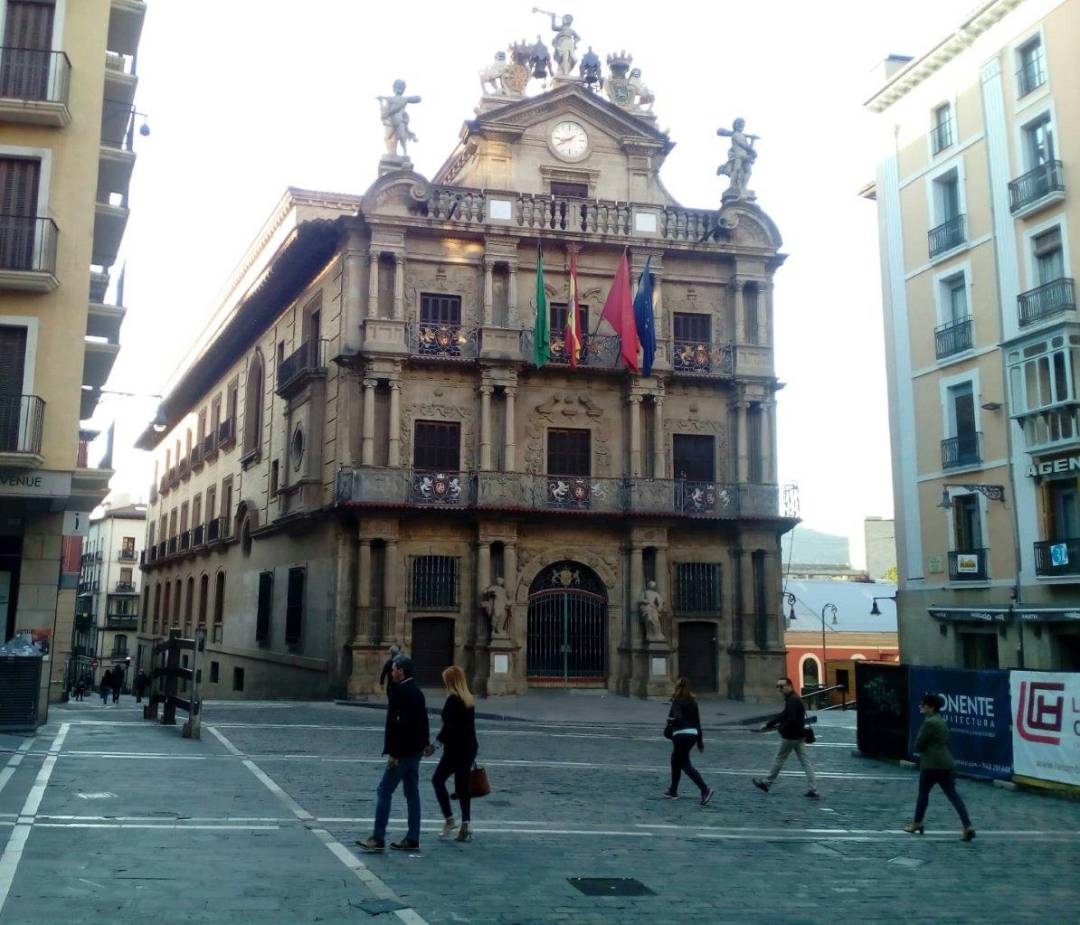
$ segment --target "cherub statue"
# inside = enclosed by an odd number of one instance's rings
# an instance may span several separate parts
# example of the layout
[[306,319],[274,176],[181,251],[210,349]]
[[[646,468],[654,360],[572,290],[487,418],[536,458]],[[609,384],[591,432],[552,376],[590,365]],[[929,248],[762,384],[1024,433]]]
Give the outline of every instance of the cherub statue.
[[406,85],[403,80],[399,79],[393,83],[393,96],[376,96],[381,106],[381,119],[385,129],[385,142],[388,156],[396,156],[400,144],[402,156],[407,157],[407,142],[418,140],[409,128],[409,117],[406,109],[407,105],[421,102],[421,96],[404,96]]
[[647,641],[664,641],[660,618],[663,607],[663,601],[657,590],[656,581],[649,581],[638,600],[638,610],[642,623],[642,628],[645,633]]
[[494,62],[483,69],[479,73],[483,94],[488,95],[488,87],[491,86],[490,95],[501,95],[507,92],[503,80],[513,65],[509,62],[505,51],[498,51],[495,55]]
[[500,628],[503,633],[507,632],[510,624],[510,611],[508,595],[502,577],[498,577],[491,585],[484,589],[481,595],[482,602],[481,606],[488,619],[492,633],[499,632]]
[[641,70],[638,68],[633,68],[630,73],[628,84],[629,89],[632,95],[633,104],[638,108],[651,112],[655,99],[653,92],[645,85],[641,79]]
[[551,12],[533,8],[532,12],[550,16],[552,29],[556,34],[553,41],[554,59],[558,66],[558,76],[570,76],[576,62],[575,51],[581,37],[572,29],[573,16],[568,14],[561,17],[561,25],[556,22],[556,14]]
[[735,200],[747,198],[747,189],[753,164],[756,160],[757,154],[753,144],[760,136],[744,133],[745,119],[735,118],[732,129],[720,128],[716,131],[719,136],[731,138],[731,145],[729,149],[726,162],[717,169],[717,174],[729,176],[729,186],[722,196],[723,200]]

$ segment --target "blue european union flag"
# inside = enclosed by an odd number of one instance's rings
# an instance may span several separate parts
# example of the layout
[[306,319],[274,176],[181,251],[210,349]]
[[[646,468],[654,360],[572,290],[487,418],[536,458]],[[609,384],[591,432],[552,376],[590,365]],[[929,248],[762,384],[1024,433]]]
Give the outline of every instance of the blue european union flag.
[[653,314],[653,301],[654,279],[651,269],[651,256],[650,256],[639,279],[637,291],[633,305],[636,326],[643,354],[642,359],[642,376],[650,376],[656,350],[656,338]]

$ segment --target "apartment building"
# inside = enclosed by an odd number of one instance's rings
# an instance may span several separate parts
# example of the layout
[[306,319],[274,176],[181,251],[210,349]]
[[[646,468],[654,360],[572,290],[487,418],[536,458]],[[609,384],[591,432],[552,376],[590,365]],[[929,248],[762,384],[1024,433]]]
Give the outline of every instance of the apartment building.
[[[71,682],[87,677],[97,684],[103,673],[117,665],[126,668],[135,655],[134,641],[137,628],[141,583],[140,556],[145,533],[146,505],[132,504],[125,498],[117,498],[114,503],[106,501],[100,514],[91,520],[83,545],[76,601],[74,633],[68,672]],[[131,672],[127,672],[125,687],[131,683]]]
[[886,81],[865,104],[875,118],[881,145],[876,180],[862,192],[878,202],[900,588],[901,657],[911,663],[983,667],[1080,668],[1080,509],[1078,505],[1080,332],[1074,286],[1080,207],[1073,188],[1080,163],[1080,2],[1076,0],[999,0],[984,3],[924,55],[886,61]]
[[[698,689],[751,698],[769,696],[785,661],[779,601],[779,536],[795,522],[781,514],[776,475],[772,276],[783,260],[777,228],[751,197],[727,202],[722,211],[681,207],[663,188],[658,173],[672,143],[645,108],[605,98],[574,77],[541,94],[486,97],[433,180],[417,174],[406,157],[385,156],[373,185],[360,197],[290,189],[236,272],[225,300],[165,395],[166,433],[147,430],[139,442],[157,461],[149,513],[139,645],[205,623],[209,636],[202,688],[207,697],[360,695],[376,691],[387,645],[397,642],[413,656],[421,683],[437,683],[445,665],[462,664],[477,689],[495,695],[554,683],[639,694],[666,692],[676,671],[690,675]],[[650,257],[658,288],[654,311],[659,349],[651,376],[636,375],[619,358],[620,341],[599,315],[627,247],[635,280]],[[574,258],[585,346],[574,368],[564,339]],[[549,359],[535,363],[537,299],[548,302]],[[659,626],[650,631],[640,615],[648,582],[660,592]]]
[[90,418],[116,355],[123,307],[106,304],[108,282],[127,219],[127,191],[134,160],[132,148],[132,105],[137,81],[133,64],[146,8],[142,0],[3,0],[0,4],[0,274],[0,590],[7,603],[3,621],[5,639],[18,630],[51,632],[50,672],[53,698],[60,694],[71,637],[76,588],[60,580],[65,511],[87,515],[105,496],[111,471],[89,466],[80,421]]

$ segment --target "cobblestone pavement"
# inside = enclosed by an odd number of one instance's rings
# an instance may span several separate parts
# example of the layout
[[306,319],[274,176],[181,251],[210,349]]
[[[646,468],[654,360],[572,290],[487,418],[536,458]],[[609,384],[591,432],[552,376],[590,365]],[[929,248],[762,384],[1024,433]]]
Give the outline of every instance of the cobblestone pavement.
[[[770,794],[752,788],[749,777],[768,769],[778,740],[737,727],[707,731],[705,753],[694,760],[717,794],[711,806],[700,808],[687,780],[677,801],[665,800],[669,746],[651,726],[480,721],[481,761],[490,773],[495,793],[474,804],[475,840],[467,845],[437,839],[441,821],[428,780],[435,761],[425,761],[421,776],[425,815],[421,854],[359,855],[353,842],[370,834],[375,788],[381,769],[382,713],[329,704],[207,704],[201,741],[182,740],[179,729],[143,721],[129,697],[116,706],[84,703],[51,708],[49,724],[34,737],[0,736],[0,923],[113,922],[279,923],[389,921],[412,923],[600,923],[1072,922],[1076,914],[1075,872],[1080,861],[1080,804],[963,781],[959,785],[979,832],[974,843],[962,844],[954,813],[939,792],[932,797],[924,838],[902,833],[916,794],[914,772],[854,755],[853,715],[824,714],[812,752],[823,800],[806,800],[804,779],[794,759]],[[650,892],[639,896],[585,895],[569,878],[634,878]],[[404,800],[398,793],[389,835],[404,834]]]

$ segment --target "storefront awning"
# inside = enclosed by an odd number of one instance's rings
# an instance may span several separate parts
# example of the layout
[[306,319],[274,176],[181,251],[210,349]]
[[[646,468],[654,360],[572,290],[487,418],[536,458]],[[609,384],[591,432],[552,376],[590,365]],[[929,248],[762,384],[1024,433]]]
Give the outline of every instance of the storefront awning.
[[1009,607],[928,607],[928,615],[934,619],[947,622],[1004,623],[1014,619],[1019,619],[1026,623],[1067,623],[1080,622],[1080,605],[1073,607],[1039,607],[1019,606],[1014,608],[1011,617]]

